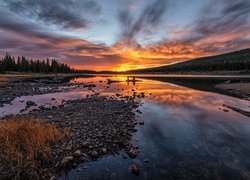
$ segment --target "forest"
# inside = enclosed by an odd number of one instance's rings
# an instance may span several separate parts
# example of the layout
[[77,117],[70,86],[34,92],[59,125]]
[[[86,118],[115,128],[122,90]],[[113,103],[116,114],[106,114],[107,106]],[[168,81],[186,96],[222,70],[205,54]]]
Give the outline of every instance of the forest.
[[153,68],[141,69],[129,71],[129,73],[183,73],[192,71],[199,72],[223,71],[249,71],[250,69],[250,49],[245,49],[237,51],[228,53],[214,56],[204,57],[186,61],[184,62],[178,63],[171,65],[162,66]]
[[5,57],[3,57],[0,61],[0,73],[12,72],[41,73],[72,73],[76,71],[68,66],[67,64],[61,63],[54,59],[51,60],[47,58],[46,60],[38,60],[28,59],[25,57],[24,56],[15,58],[16,57],[12,57],[9,53],[6,53]]

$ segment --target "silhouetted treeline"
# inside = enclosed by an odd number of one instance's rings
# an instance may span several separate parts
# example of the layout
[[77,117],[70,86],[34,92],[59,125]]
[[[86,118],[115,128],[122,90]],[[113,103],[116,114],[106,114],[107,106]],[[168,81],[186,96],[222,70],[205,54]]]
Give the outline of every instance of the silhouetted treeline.
[[8,71],[23,72],[42,73],[71,73],[75,72],[75,70],[70,68],[67,64],[61,63],[54,59],[50,60],[49,59],[45,60],[36,60],[28,59],[25,57],[17,57],[17,59],[11,56],[10,54],[6,53],[5,57],[0,60],[0,73],[4,73]]
[[152,68],[144,69],[129,71],[131,73],[174,73],[195,71],[198,72],[221,71],[249,71],[250,69],[250,49],[246,49],[229,53],[214,56],[206,57],[199,58],[171,65]]

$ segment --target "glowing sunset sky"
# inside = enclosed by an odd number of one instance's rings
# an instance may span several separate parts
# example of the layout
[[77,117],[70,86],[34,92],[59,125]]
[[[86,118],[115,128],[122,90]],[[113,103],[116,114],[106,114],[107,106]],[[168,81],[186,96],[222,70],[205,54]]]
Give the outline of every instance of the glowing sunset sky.
[[29,0],[0,0],[0,55],[3,56],[7,51],[14,56],[21,55],[31,58],[55,58],[72,66],[79,69],[102,70],[114,70],[118,71],[138,68],[142,68],[170,64],[202,56],[218,54],[250,47],[250,0],[129,0]]

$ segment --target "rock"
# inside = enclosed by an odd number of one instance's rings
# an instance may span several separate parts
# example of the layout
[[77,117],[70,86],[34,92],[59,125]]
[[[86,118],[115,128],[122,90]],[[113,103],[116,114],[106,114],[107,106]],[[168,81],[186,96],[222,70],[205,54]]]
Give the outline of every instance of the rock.
[[76,150],[73,154],[74,156],[79,157],[82,155],[82,154],[81,150]]
[[144,121],[139,121],[139,125],[144,125]]
[[142,112],[141,111],[137,109],[136,112],[140,114],[142,114]]
[[73,156],[66,156],[68,157],[64,157],[61,162],[61,166],[64,167],[68,166],[69,165],[72,160],[73,162]]
[[128,153],[129,157],[133,159],[134,158],[136,158],[137,154],[137,152],[135,148],[133,146]]
[[54,176],[50,177],[50,180],[54,180],[58,179]]
[[67,145],[66,150],[70,151],[72,148],[71,146],[68,146]]
[[82,142],[81,147],[83,148],[87,148],[88,147],[88,143],[86,142]]
[[97,151],[92,151],[91,153],[91,157],[94,158],[98,158],[99,155]]
[[116,173],[112,173],[110,177],[111,180],[117,179],[117,174]]
[[27,101],[26,104],[27,107],[36,106],[38,105],[34,102],[32,101]]
[[105,155],[107,153],[107,149],[106,148],[102,148],[102,151]]
[[145,163],[149,163],[149,160],[147,159],[144,160]]
[[25,111],[25,109],[21,109],[20,112],[21,113]]
[[140,174],[140,168],[135,164],[131,165],[129,168],[131,173],[137,176],[141,175]]

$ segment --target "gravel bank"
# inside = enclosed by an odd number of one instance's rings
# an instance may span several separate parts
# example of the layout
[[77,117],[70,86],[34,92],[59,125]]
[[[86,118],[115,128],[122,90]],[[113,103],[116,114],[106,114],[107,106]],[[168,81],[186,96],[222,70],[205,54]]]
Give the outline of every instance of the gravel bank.
[[53,146],[49,162],[44,163],[37,169],[39,170],[38,174],[41,174],[43,179],[46,179],[56,175],[61,172],[77,166],[77,164],[85,162],[89,160],[95,160],[103,156],[119,153],[120,150],[125,150],[131,158],[137,157],[137,147],[131,144],[131,137],[136,130],[135,125],[144,123],[135,121],[136,113],[136,109],[140,105],[134,101],[132,97],[119,97],[119,99],[112,97],[93,96],[89,98],[69,101],[64,101],[62,105],[56,108],[50,109],[42,109],[33,112],[29,115],[44,120],[45,123],[51,123],[63,129],[69,129],[70,137],[67,141]]

